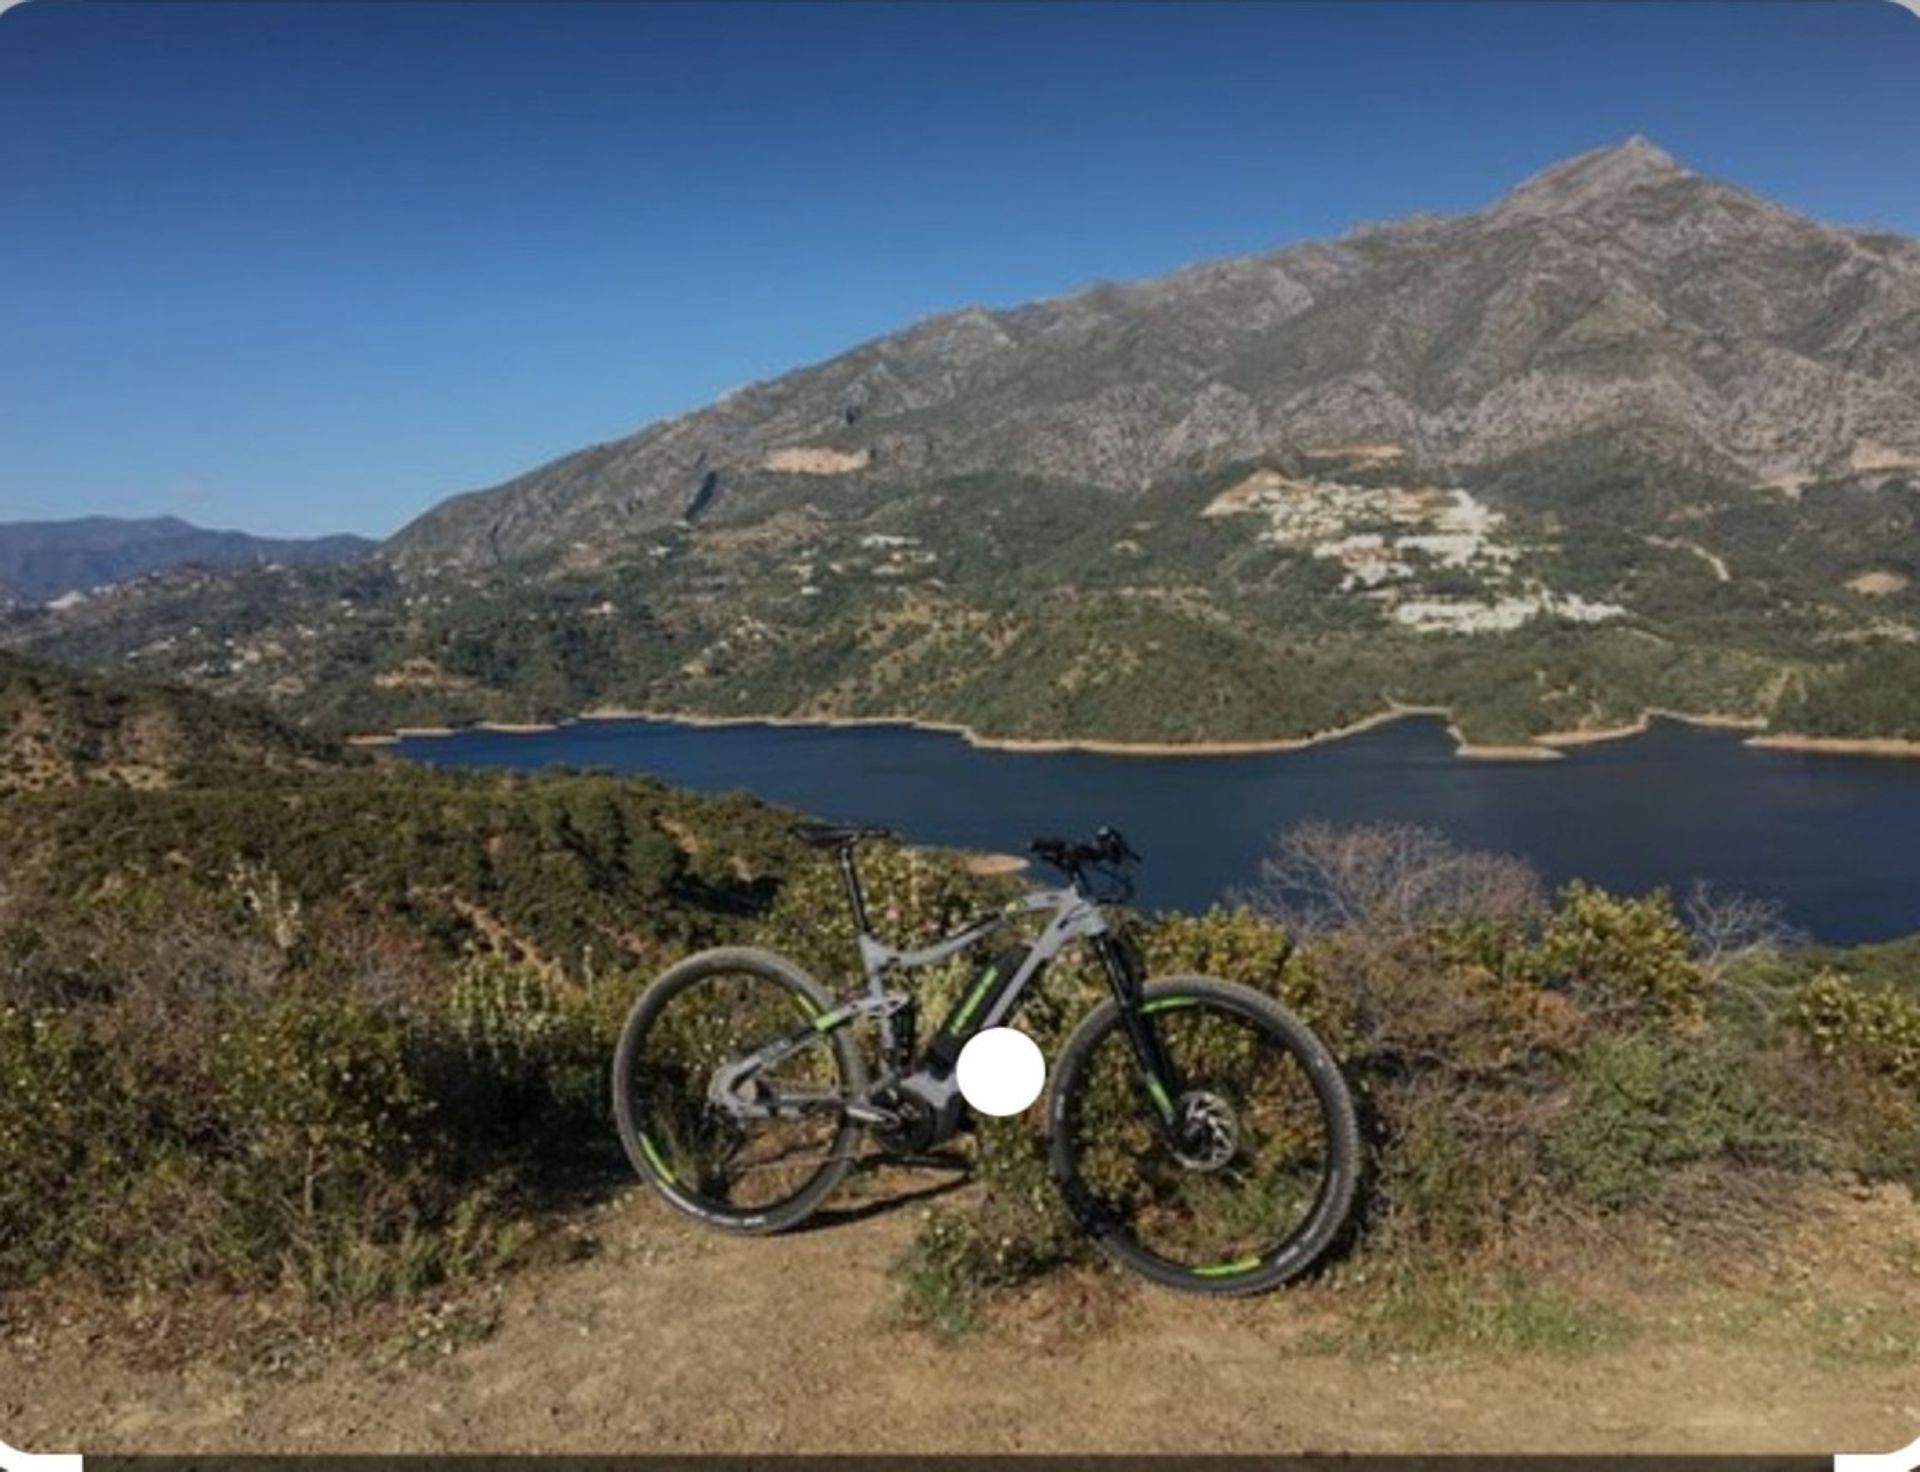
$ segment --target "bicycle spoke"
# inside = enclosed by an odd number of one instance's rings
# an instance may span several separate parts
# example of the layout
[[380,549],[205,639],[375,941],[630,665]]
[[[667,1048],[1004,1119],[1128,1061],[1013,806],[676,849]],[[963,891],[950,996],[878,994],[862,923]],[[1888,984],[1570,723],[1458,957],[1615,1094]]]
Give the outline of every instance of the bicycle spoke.
[[789,987],[767,976],[746,970],[717,970],[676,991],[657,1011],[631,1062],[630,1107],[645,1151],[654,1152],[652,1163],[671,1183],[694,1193],[703,1205],[734,1213],[759,1213],[777,1208],[805,1189],[821,1170],[841,1158],[834,1146],[845,1124],[839,1110],[824,1106],[791,1114],[774,1113],[773,1104],[783,1099],[829,1104],[843,1096],[838,1057],[826,1037],[808,1041],[749,1076],[740,1088],[748,1101],[766,1112],[738,1115],[715,1102],[710,1093],[717,1072],[794,1033],[796,1022],[811,1019],[810,1003]]
[[1215,1006],[1198,1005],[1169,1011],[1159,1020],[1160,1039],[1183,1092],[1177,1107],[1214,1121],[1214,1131],[1192,1155],[1171,1147],[1150,1124],[1139,1101],[1138,1065],[1125,1035],[1116,1027],[1095,1048],[1067,1122],[1080,1179],[1112,1220],[1143,1250],[1170,1263],[1209,1271],[1256,1262],[1289,1240],[1312,1214],[1331,1166],[1331,1144],[1311,1080],[1296,1058],[1264,1034],[1258,1019]]

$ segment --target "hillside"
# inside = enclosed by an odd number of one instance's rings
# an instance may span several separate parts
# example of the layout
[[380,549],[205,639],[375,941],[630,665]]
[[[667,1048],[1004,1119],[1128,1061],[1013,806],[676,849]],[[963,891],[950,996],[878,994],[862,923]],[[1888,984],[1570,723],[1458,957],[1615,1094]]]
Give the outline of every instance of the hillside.
[[1479,212],[1363,227],[1344,237],[1001,311],[955,312],[431,510],[368,559],[335,568],[164,576],[70,609],[13,613],[0,639],[65,662],[157,672],[264,699],[330,729],[561,716],[598,704],[715,714],[923,717],[996,735],[1166,741],[1281,739],[1336,727],[1398,703],[1449,706],[1470,739],[1492,743],[1630,722],[1649,706],[1749,717],[1824,735],[1920,736],[1920,243],[1823,225],[1691,171],[1637,138],[1548,169]]
[[240,771],[281,774],[347,764],[347,753],[262,711],[219,701],[201,692],[85,676],[0,652],[0,792],[94,784],[142,788],[204,783]]
[[309,539],[260,538],[240,532],[202,529],[172,516],[144,519],[127,519],[97,516],[63,521],[0,523],[0,600],[44,602],[154,572],[190,565],[218,568],[272,563],[297,564],[339,561],[362,554],[375,546],[370,540],[346,534]]
[[[868,1151],[815,1230],[731,1240],[677,1217],[634,1181],[607,1120],[607,1066],[622,1019],[647,980],[694,948],[739,942],[779,949],[839,994],[854,978],[831,860],[790,841],[779,809],[597,775],[435,772],[379,761],[290,773],[241,761],[221,780],[157,791],[86,785],[4,795],[0,806],[0,1416],[10,1440],[228,1448],[532,1447],[559,1425],[577,1448],[859,1445],[874,1449],[1382,1447],[1380,1385],[1418,1408],[1406,1435],[1464,1449],[1555,1444],[1610,1449],[1832,1446],[1849,1426],[1889,1444],[1920,1356],[1910,1305],[1920,1261],[1920,1003],[1896,984],[1905,951],[1722,950],[1683,929],[1665,898],[1442,883],[1435,909],[1347,907],[1333,932],[1241,908],[1128,921],[1153,974],[1227,973],[1288,1003],[1326,1036],[1370,1111],[1367,1209],[1329,1270],[1290,1290],[1234,1303],[1173,1297],[1100,1263],[1048,1182],[1043,1112],[978,1123],[941,1156],[892,1163]],[[891,936],[930,938],[1009,893],[948,855],[872,845],[862,866]],[[1058,961],[1021,1017],[1051,1057],[1107,987],[1085,958]],[[850,1362],[888,1380],[880,1415],[847,1422],[831,1392]],[[965,965],[920,977],[922,1038],[957,1000]],[[1166,1378],[1206,1345],[1207,1416]],[[1544,1424],[1516,1388],[1547,1385],[1578,1412]],[[699,1365],[636,1398],[633,1363]],[[714,1354],[737,1393],[715,1419]],[[1439,873],[1487,861],[1441,848]],[[1275,1381],[1308,1387],[1275,1413]]]

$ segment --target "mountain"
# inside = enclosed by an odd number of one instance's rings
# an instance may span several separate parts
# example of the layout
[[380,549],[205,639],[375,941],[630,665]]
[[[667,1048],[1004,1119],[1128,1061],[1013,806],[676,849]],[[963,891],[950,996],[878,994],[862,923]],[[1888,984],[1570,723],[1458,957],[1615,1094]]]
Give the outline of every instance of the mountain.
[[85,675],[0,652],[0,792],[95,784],[147,788],[189,785],[248,772],[270,775],[346,764],[349,754],[264,712],[195,691]]
[[1491,745],[1633,722],[1648,706],[1751,719],[1823,735],[1920,737],[1920,243],[1817,223],[1685,168],[1640,138],[1550,167],[1478,212],[1360,227],[1346,236],[1005,310],[956,311],[432,509],[369,557],[332,567],[165,574],[69,608],[7,615],[0,639],[60,661],[164,675],[267,700],[328,729],[561,716],[600,704],[702,714],[927,718],[1006,737],[1178,742],[1294,738],[1407,705],[1446,706],[1468,739]]
[[0,523],[0,597],[39,603],[149,573],[190,565],[220,568],[262,563],[296,564],[344,560],[371,550],[375,543],[349,534],[303,540],[258,538],[239,532],[201,529],[172,516],[144,519],[93,517],[61,521]]
[[447,501],[401,532],[391,549],[404,558],[474,564],[610,539],[761,499],[792,476],[913,488],[934,476],[1015,475],[1128,495],[1262,456],[1356,443],[1392,446],[1428,472],[1469,470],[1594,431],[1627,436],[1686,464],[1783,491],[1854,472],[1920,469],[1920,244],[1824,226],[1689,171],[1642,138],[1549,168],[1482,212],[1364,228],[1332,244],[1309,244],[1000,312],[973,308],[934,319],[613,443],[586,449],[492,490]]

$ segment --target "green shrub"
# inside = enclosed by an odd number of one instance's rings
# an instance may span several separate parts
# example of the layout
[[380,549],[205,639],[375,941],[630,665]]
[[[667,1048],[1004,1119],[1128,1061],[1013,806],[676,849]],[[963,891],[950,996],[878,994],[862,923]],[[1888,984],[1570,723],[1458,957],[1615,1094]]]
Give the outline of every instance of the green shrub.
[[1837,1163],[1868,1178],[1897,1181],[1920,1193],[1920,1064],[1920,1004],[1908,992],[1860,987],[1826,970],[1801,988],[1786,1016],[1804,1049],[1802,1075],[1789,1078],[1797,1087],[1799,1108],[1837,1145]]
[[1376,1243],[1390,1256],[1450,1260],[1497,1244],[1536,1184],[1526,1144],[1533,1131],[1514,1127],[1512,1101],[1492,1100],[1503,1119],[1495,1119],[1473,1108],[1490,1102],[1480,1097],[1449,1099],[1435,1091],[1422,1090],[1425,1107],[1407,1109],[1403,1098],[1394,1097],[1372,1187],[1376,1218]]
[[1276,998],[1322,1032],[1338,1033],[1347,1020],[1342,998],[1296,955],[1292,940],[1285,927],[1244,906],[1228,907],[1216,905],[1199,915],[1164,913],[1137,927],[1136,936],[1148,976],[1198,975],[1240,982]]
[[[881,938],[900,947],[925,944],[1006,903],[1016,891],[1007,880],[974,875],[951,857],[893,844],[866,844],[859,850],[859,867],[871,923]],[[792,958],[831,990],[841,991],[859,982],[859,965],[855,930],[836,864],[827,856],[815,854],[795,865],[755,934],[756,942]],[[932,979],[929,973],[917,973],[908,979],[917,987]]]
[[1666,1172],[1689,1164],[1718,1159],[1747,1163],[1792,1162],[1806,1155],[1807,1140],[1760,1090],[1748,1060],[1723,1049],[1649,1034],[1595,1040],[1580,1057],[1575,1089],[1566,1112],[1545,1140],[1547,1159],[1558,1176],[1585,1200],[1605,1208],[1620,1208],[1648,1196]]
[[476,1171],[510,1157],[536,1167],[586,1163],[610,1155],[612,1144],[605,1118],[605,1074],[619,1024],[611,1009],[524,964],[478,954],[456,965],[444,1019],[453,1043],[437,1055],[432,1073],[440,1132]]
[[377,1296],[390,1275],[414,1284],[431,1276],[435,1244],[421,1236],[425,1222],[451,1203],[427,1161],[431,1107],[416,1076],[402,1020],[375,1011],[355,999],[294,993],[277,1001],[263,1016],[236,1018],[220,1040],[212,1074],[221,1102],[222,1143],[207,1172],[224,1208],[223,1261],[211,1267],[244,1282],[280,1274],[320,1300]]
[[360,1166],[393,1169],[412,1155],[427,1110],[408,1067],[405,1035],[397,1018],[375,1012],[354,999],[294,994],[279,1001],[264,1016],[224,1033],[215,1067],[233,1145],[246,1155],[301,1171],[308,1192],[324,1190],[327,1173],[343,1173]]
[[1818,1056],[1872,1072],[1909,1087],[1920,1086],[1920,1001],[1895,991],[1873,991],[1854,986],[1830,971],[1817,977],[1802,990],[1793,1007],[1791,1018]]
[[1066,1210],[1047,1168],[1043,1138],[1032,1125],[1016,1120],[981,1120],[980,1176],[983,1190],[976,1204],[965,1208],[933,1207],[892,1270],[901,1292],[899,1307],[905,1320],[951,1337],[973,1329],[984,1298],[1091,1255],[1090,1245]]
[[68,1244],[72,1215],[112,1164],[113,1121],[99,1052],[72,1019],[56,1014],[9,1007],[0,1010],[0,1283],[34,1277],[60,1258]]
[[937,1206],[929,1208],[906,1248],[894,1261],[891,1271],[898,1288],[897,1310],[903,1322],[953,1339],[978,1327],[978,1301],[987,1284],[993,1255],[978,1213]]
[[1697,1022],[1704,1014],[1708,986],[1686,929],[1675,915],[1668,895],[1660,890],[1639,898],[1620,898],[1576,880],[1565,887],[1540,939],[1538,961],[1548,977],[1564,983],[1585,1008],[1606,1015],[1651,1018],[1678,1024]]
[[[607,1132],[596,1117],[591,1136],[563,1133],[536,1110],[510,1122],[527,1134],[524,1155],[500,1148],[502,1092],[487,1083],[487,1053],[469,1060],[455,1028],[440,1016],[287,977],[269,994],[171,989],[166,976],[127,973],[116,991],[98,987],[60,1011],[9,1006],[0,1014],[0,1288],[70,1268],[115,1288],[211,1281],[240,1290],[288,1284],[319,1302],[336,1303],[413,1292],[427,1284],[492,1266],[518,1237],[532,1155],[544,1170]],[[551,1097],[560,1071],[523,1051],[512,1055],[537,1097]],[[596,1102],[603,1049],[595,1057]]]
[[579,1010],[565,1006],[555,983],[536,969],[489,954],[475,954],[456,964],[446,1002],[446,1020],[469,1058],[486,1061],[501,1075],[535,1077],[548,1057],[579,1023]]

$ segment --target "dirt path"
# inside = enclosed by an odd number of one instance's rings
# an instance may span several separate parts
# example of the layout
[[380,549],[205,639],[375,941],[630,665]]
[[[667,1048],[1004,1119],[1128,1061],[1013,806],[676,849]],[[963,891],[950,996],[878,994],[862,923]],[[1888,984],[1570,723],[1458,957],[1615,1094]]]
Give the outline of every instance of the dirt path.
[[1717,581],[1724,583],[1733,580],[1730,568],[1723,558],[1691,540],[1649,536],[1644,539],[1652,545],[1667,549],[1688,552],[1708,565]]
[[1889,1449],[1920,1432],[1920,1365],[1910,1358],[1839,1364],[1768,1338],[1698,1340],[1645,1333],[1624,1351],[1577,1359],[1420,1358],[1359,1361],[1305,1349],[1300,1294],[1221,1304],[1146,1291],[1117,1293],[1105,1276],[1080,1296],[1055,1290],[1006,1315],[999,1328],[950,1345],[885,1324],[886,1263],[913,1228],[917,1205],[772,1241],[726,1240],[685,1224],[637,1190],[616,1200],[593,1221],[604,1250],[592,1260],[521,1273],[507,1289],[497,1333],[428,1364],[332,1356],[300,1376],[273,1379],[202,1368],[170,1374],[115,1363],[70,1336],[33,1349],[0,1343],[0,1437],[37,1450],[137,1451],[1139,1451],[1418,1450],[1819,1451]]

